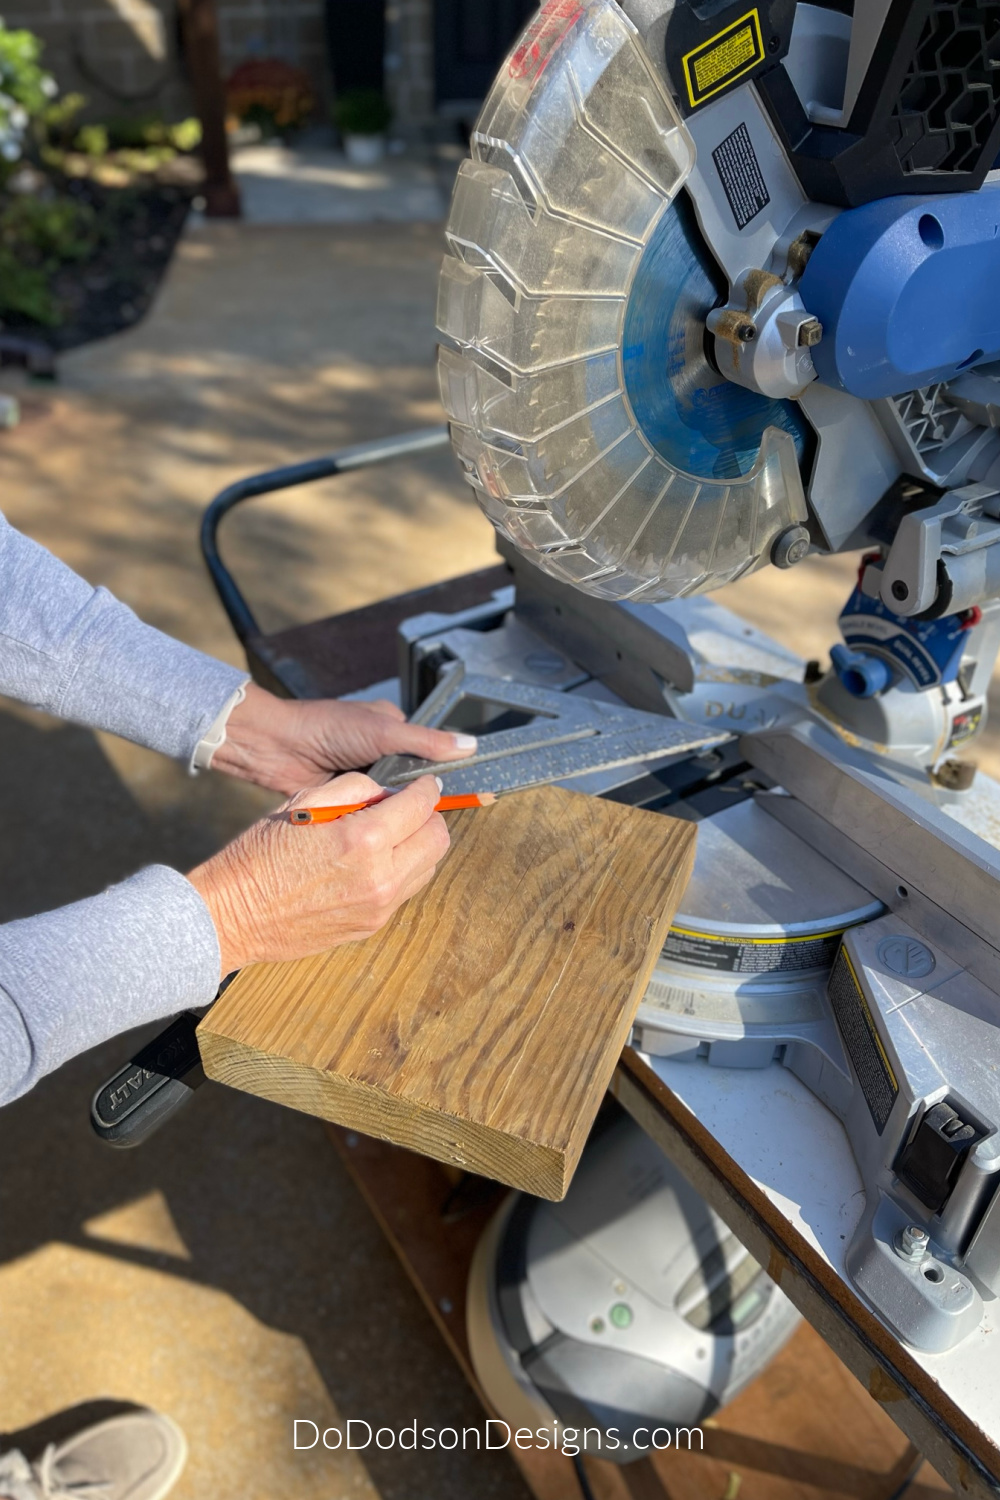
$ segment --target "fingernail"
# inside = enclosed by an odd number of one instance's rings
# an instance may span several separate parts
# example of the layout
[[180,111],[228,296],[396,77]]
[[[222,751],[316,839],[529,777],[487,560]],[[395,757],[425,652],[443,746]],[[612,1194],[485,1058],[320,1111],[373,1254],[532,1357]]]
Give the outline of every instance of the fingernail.
[[454,734],[452,737],[456,748],[462,750],[473,750],[477,748],[478,742],[476,736],[465,734]]
[[436,783],[439,790],[443,790],[443,779],[437,775],[435,778]]

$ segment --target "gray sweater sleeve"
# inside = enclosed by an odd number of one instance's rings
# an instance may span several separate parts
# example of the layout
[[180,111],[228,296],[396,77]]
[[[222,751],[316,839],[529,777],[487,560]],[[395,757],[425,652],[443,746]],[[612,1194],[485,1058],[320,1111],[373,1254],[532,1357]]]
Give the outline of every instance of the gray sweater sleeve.
[[248,680],[246,674],[171,638],[140,621],[131,610],[104,589],[92,587],[42,547],[15,531],[0,515],[0,694],[96,729],[108,730],[129,740],[191,763],[196,747],[234,693]]
[[220,981],[220,953],[213,921],[198,892],[181,874],[165,866],[153,866],[95,896],[45,914],[0,926],[0,1105],[13,1099],[72,1056],[130,1027],[212,1002]]
[[[219,948],[211,915],[193,886],[177,872],[157,865],[101,894],[55,911],[0,926],[0,1105],[21,1093],[69,1057],[120,1031],[212,1000],[219,982]],[[192,764],[196,749],[248,676],[150,628],[105,590],[91,587],[51,554],[10,527],[0,515],[0,693],[93,728],[104,729]]]

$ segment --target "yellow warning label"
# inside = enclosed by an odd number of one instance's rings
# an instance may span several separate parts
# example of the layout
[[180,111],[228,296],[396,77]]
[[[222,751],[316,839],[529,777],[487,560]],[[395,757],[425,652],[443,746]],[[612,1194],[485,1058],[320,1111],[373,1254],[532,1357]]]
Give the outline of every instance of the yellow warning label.
[[681,934],[705,941],[725,943],[735,941],[742,944],[757,945],[784,945],[805,944],[830,938],[840,939],[846,929],[842,928],[832,929],[826,932],[793,936],[782,934],[776,936],[762,937],[740,935],[736,938],[716,933],[709,933],[675,925],[671,927],[670,932]]
[[693,65],[697,90],[702,94],[709,92],[714,84],[738,71],[756,56],[756,45],[752,25],[748,25],[706,54],[696,58]]
[[670,928],[662,953],[663,958],[689,966],[739,974],[790,973],[831,968],[844,930],[840,928],[824,932],[792,936],[757,937],[748,935],[721,935],[675,925]]
[[758,10],[754,9],[683,57],[682,61],[690,104],[692,109],[720,91],[762,61],[764,54]]

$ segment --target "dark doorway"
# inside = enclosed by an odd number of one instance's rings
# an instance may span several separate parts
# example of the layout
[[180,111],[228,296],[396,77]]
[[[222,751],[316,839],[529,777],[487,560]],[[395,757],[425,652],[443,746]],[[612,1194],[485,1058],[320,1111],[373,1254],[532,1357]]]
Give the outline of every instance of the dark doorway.
[[342,95],[346,90],[365,89],[382,90],[384,82],[385,22],[385,8],[381,0],[326,0],[325,9],[328,54],[336,92]]
[[529,17],[538,7],[538,0],[435,0],[435,85],[438,106],[474,103],[483,99],[510,45]]

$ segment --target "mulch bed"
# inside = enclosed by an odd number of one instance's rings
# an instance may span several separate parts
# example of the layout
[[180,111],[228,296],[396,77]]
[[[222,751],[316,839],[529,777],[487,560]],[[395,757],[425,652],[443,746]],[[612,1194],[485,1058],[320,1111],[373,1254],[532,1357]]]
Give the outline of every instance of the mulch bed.
[[44,343],[58,352],[119,332],[137,323],[148,311],[176,246],[197,187],[144,181],[122,188],[106,188],[91,180],[71,180],[60,185],[62,190],[93,206],[107,230],[97,251],[86,261],[64,266],[53,277],[53,289],[64,310],[62,323],[51,329],[12,313],[3,319],[4,331]]

